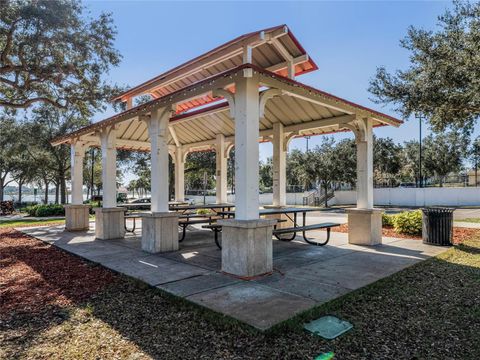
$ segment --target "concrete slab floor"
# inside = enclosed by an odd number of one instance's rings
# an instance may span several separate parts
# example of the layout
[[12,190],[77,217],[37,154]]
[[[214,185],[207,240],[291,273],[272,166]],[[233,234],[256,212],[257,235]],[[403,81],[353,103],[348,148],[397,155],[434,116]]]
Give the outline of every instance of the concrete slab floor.
[[[378,280],[413,264],[443,252],[446,248],[426,245],[417,240],[385,238],[382,245],[370,247],[348,244],[347,234],[332,232],[330,244],[322,247],[308,245],[300,239],[289,242],[273,241],[274,274],[250,281],[244,281],[221,273],[221,251],[215,247],[212,232],[194,228],[188,231],[186,238],[180,245],[180,251],[153,255],[141,251],[140,246],[141,223],[135,234],[127,233],[125,239],[109,240],[96,240],[92,223],[90,230],[85,232],[65,232],[63,226],[48,226],[18,229],[25,233],[116,271],[138,279],[163,290],[244,322],[258,329],[264,330],[301,312],[333,299]],[[310,237],[322,240],[326,233],[322,231],[310,232]]]

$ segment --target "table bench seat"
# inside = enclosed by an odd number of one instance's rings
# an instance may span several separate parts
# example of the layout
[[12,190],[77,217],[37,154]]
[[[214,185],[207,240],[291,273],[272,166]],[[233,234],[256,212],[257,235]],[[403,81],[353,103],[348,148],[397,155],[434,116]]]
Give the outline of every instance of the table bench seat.
[[187,219],[189,218],[183,218],[188,220],[181,220],[183,219],[181,218],[178,224],[182,229],[182,234],[180,238],[179,237],[179,242],[181,242],[185,239],[186,233],[186,228],[191,225],[202,224],[212,224],[212,220],[213,221],[217,220],[211,217],[213,216],[206,216],[208,217],[203,216],[203,217],[199,219],[189,220]]
[[[302,232],[304,240],[308,243],[312,245],[322,246],[327,244],[330,238],[330,232],[332,227],[336,227],[342,225],[338,223],[332,223],[326,222],[328,223],[321,223],[309,225],[299,226],[286,228],[274,229],[272,233],[278,239],[284,241],[289,241],[293,240],[298,232]],[[318,230],[322,229],[326,229],[327,233],[327,238],[324,242],[320,243],[321,242],[312,241],[307,238],[305,234],[307,231]],[[284,234],[294,234],[289,238],[283,238],[278,236]]]
[[[218,234],[222,231],[222,225],[215,223],[211,223],[213,224],[203,225],[202,228],[212,230],[214,233],[214,239],[216,244],[219,249],[222,249],[218,238]],[[277,222],[278,223],[286,222],[288,220],[284,219],[278,219]]]

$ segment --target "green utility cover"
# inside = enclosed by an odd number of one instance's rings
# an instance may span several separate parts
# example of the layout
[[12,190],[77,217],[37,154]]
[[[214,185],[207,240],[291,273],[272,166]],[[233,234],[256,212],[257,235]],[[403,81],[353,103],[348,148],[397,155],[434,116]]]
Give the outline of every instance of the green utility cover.
[[327,352],[329,353],[325,353],[321,354],[314,359],[315,360],[330,360],[334,359],[334,353],[332,352]]
[[308,331],[320,336],[326,339],[333,339],[353,328],[353,325],[350,323],[333,316],[325,316],[306,324],[304,324],[304,328]]

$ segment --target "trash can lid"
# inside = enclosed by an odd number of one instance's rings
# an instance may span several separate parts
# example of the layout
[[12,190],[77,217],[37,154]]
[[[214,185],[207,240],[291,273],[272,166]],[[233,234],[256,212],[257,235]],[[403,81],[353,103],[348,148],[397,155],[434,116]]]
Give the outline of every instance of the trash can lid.
[[420,209],[425,213],[450,213],[454,212],[455,208],[443,207],[427,207]]

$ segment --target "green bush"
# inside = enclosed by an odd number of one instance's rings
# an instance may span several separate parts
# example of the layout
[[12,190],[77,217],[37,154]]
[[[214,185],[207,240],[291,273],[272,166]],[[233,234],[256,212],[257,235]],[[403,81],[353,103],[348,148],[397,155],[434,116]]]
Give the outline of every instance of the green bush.
[[394,220],[394,227],[395,231],[401,234],[414,235],[421,235],[422,231],[422,213],[420,209],[415,211],[406,211],[395,215]]
[[207,215],[211,213],[210,209],[199,209],[195,212],[199,215]]
[[25,209],[29,216],[43,217],[54,216],[62,216],[66,213],[65,212],[63,205],[57,204],[49,204],[45,205],[38,205],[30,206],[26,208]]
[[33,206],[28,206],[22,209],[21,208],[21,212],[25,212],[30,216],[35,216],[36,210],[36,209],[38,205],[31,205]]
[[395,215],[390,215],[383,213],[382,216],[382,226],[385,227],[394,227]]

